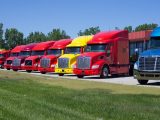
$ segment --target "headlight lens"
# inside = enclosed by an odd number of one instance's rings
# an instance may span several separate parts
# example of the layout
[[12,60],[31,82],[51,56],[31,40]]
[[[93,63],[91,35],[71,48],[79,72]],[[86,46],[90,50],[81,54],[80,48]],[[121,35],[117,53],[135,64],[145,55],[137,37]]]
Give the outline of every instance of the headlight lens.
[[36,66],[38,65],[38,67],[41,66],[36,63],[33,65]]
[[57,65],[53,64],[52,63],[51,67],[55,67]]
[[134,65],[134,69],[137,70],[138,70],[138,64],[136,62]]
[[94,65],[93,64],[92,69],[96,69],[99,68],[99,65]]
[[21,63],[21,66],[25,66],[24,62],[22,65]]
[[76,64],[74,64],[70,67],[74,69],[75,67],[76,69]]

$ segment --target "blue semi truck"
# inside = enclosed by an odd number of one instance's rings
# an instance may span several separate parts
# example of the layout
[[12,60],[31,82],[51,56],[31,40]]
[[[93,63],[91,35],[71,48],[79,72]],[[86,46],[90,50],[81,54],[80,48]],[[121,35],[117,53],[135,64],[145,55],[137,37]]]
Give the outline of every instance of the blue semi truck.
[[160,80],[160,27],[156,27],[158,28],[155,28],[151,34],[149,42],[149,46],[148,49],[140,54],[138,60],[134,65],[134,78],[137,79],[140,84],[147,84],[149,80]]

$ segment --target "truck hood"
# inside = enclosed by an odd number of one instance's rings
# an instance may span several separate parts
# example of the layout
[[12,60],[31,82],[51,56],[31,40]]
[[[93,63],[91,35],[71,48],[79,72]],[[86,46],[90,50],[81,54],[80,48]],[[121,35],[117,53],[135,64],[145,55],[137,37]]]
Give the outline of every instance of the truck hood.
[[21,56],[17,57],[17,58],[22,60],[28,57],[29,56]]
[[25,59],[28,60],[36,60],[38,58],[42,58],[42,56],[31,56]]
[[160,56],[160,49],[153,49],[145,51],[144,52],[139,55],[141,56],[145,56],[143,57],[148,56]]
[[59,57],[60,58],[67,58],[72,59],[76,58],[81,54],[65,54]]
[[9,60],[13,60],[18,57],[10,57],[6,59]]
[[104,55],[104,52],[86,52],[80,55],[81,56],[85,56],[93,58],[98,57]]
[[43,56],[42,59],[44,58],[53,59],[57,59],[58,57],[59,56],[49,55],[45,55],[47,56]]

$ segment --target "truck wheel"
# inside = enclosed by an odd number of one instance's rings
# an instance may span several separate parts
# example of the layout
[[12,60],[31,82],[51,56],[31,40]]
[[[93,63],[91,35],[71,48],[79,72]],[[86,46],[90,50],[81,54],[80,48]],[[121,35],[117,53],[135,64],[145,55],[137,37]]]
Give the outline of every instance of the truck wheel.
[[7,68],[7,70],[10,70],[10,68]]
[[25,70],[29,73],[31,73],[33,71],[31,70]]
[[146,85],[148,82],[148,80],[138,80],[138,83],[142,85]]
[[107,78],[109,73],[108,67],[106,66],[104,66],[101,72],[100,77],[101,78]]
[[17,72],[18,70],[17,69],[13,69],[13,71]]
[[46,74],[46,72],[41,72],[41,74]]
[[62,73],[60,73],[59,76],[64,76],[64,74]]
[[78,78],[83,78],[85,76],[81,75],[77,75]]

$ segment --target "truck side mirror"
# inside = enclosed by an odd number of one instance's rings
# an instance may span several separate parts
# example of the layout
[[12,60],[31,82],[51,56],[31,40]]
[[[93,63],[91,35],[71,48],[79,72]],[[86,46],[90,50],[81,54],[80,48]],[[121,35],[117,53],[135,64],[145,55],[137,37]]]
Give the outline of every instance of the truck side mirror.
[[111,53],[111,50],[110,49],[106,49],[106,56],[109,57]]

